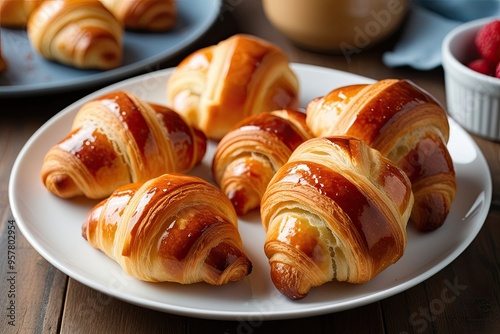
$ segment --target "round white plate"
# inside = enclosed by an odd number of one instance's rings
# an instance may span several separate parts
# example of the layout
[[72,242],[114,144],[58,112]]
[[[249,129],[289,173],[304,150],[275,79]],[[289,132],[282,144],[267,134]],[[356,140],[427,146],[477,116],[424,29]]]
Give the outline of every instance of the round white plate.
[[184,0],[177,1],[178,15],[178,21],[173,31],[158,33],[132,32],[126,31],[124,37],[124,54],[123,65],[117,68],[105,71],[91,70],[83,70],[48,61],[44,59],[33,50],[24,29],[14,29],[0,28],[2,48],[2,53],[8,64],[8,68],[6,72],[0,74],[0,97],[14,97],[64,91],[88,87],[92,85],[102,85],[141,72],[150,72],[156,70],[159,62],[168,59],[189,46],[205,33],[215,21],[219,14],[222,0]]
[[[14,216],[21,231],[36,250],[53,265],[71,277],[92,288],[128,302],[149,308],[182,315],[215,319],[245,320],[297,318],[339,311],[374,302],[403,291],[425,280],[453,261],[474,239],[486,219],[491,201],[492,189],[490,172],[484,157],[470,136],[450,118],[451,134],[449,148],[455,165],[458,184],[458,192],[448,219],[439,230],[426,234],[418,233],[412,226],[408,227],[408,244],[405,254],[398,262],[364,285],[352,285],[345,283],[329,283],[313,289],[307,297],[299,301],[288,300],[275,289],[269,277],[267,259],[263,251],[265,235],[256,211],[240,219],[239,225],[246,251],[254,266],[253,272],[244,280],[217,288],[206,284],[183,285],[172,283],[145,283],[126,276],[120,267],[102,253],[92,248],[81,236],[81,225],[87,213],[95,202],[87,200],[64,200],[52,195],[45,189],[40,180],[40,171],[44,154],[68,132],[73,118],[79,107],[87,101],[106,92],[119,89],[124,89],[152,102],[165,103],[165,85],[172,69],[168,69],[144,75],[121,82],[98,91],[71,105],[56,115],[37,131],[21,151],[14,165],[9,186],[10,203]],[[308,65],[292,64],[299,77],[302,89],[301,100],[303,105],[314,98],[325,94],[335,87],[350,84],[372,82],[372,80],[343,72]],[[212,181],[209,173],[215,144],[210,142],[206,158],[192,173]]]

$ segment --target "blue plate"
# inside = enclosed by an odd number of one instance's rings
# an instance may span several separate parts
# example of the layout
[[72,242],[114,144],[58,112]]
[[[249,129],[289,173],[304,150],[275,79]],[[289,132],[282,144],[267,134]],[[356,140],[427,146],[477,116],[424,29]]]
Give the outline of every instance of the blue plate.
[[183,0],[177,2],[178,14],[178,21],[174,30],[164,33],[153,33],[125,32],[124,39],[124,58],[123,65],[117,68],[105,71],[83,70],[48,61],[36,53],[32,48],[24,29],[13,29],[1,28],[2,53],[8,64],[8,70],[0,75],[0,97],[16,97],[66,91],[109,83],[140,72],[151,72],[158,69],[158,63],[172,57],[189,46],[205,33],[212,25],[220,12],[221,0]]

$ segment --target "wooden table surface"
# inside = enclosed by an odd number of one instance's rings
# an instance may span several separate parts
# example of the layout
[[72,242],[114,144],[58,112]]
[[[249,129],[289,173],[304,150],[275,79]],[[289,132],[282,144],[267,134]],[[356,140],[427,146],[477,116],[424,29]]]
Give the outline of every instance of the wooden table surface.
[[[30,136],[46,121],[63,108],[99,87],[88,90],[28,98],[0,99],[0,332],[7,333],[232,333],[363,333],[500,333],[500,150],[500,144],[473,136],[487,159],[493,180],[493,197],[489,213],[482,229],[467,249],[454,261],[439,272],[423,282],[405,291],[380,301],[360,307],[335,313],[297,319],[264,321],[260,318],[234,321],[200,319],[164,313],[129,304],[100,293],[67,276],[53,266],[35,251],[16,226],[9,206],[8,189],[9,178],[15,158]],[[265,18],[259,1],[226,1],[213,27],[196,44],[159,66],[163,68],[174,66],[186,55],[197,49],[217,42],[239,32],[253,34],[269,40],[283,48],[293,62],[307,63],[350,72],[377,79],[390,78],[409,78],[431,93],[445,105],[443,70],[439,68],[425,73],[408,68],[388,69],[381,61],[382,53],[393,46],[397,35],[378,47],[350,56],[317,54],[296,48],[270,25]],[[10,280],[8,257],[14,250],[16,271],[14,281]],[[459,284],[454,298],[442,302],[450,283]],[[13,243],[9,233],[13,228],[15,238],[14,249],[8,247]],[[15,305],[15,311],[8,310],[13,301]]]

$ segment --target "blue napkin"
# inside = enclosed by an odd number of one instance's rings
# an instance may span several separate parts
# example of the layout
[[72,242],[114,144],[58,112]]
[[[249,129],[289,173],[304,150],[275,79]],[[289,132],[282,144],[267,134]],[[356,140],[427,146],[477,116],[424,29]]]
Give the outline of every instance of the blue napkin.
[[431,70],[441,65],[441,44],[447,34],[453,29],[464,22],[484,17],[500,15],[500,0],[414,0],[403,32],[399,40],[392,51],[388,51],[384,53],[382,59],[385,65],[389,67],[408,66],[412,67],[418,70]]

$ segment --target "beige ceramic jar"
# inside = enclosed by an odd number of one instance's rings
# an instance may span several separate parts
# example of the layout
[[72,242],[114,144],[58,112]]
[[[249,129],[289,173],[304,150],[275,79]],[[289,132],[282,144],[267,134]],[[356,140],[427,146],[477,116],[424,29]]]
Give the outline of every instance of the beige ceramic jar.
[[406,16],[409,6],[409,0],[262,0],[264,11],[270,22],[293,42],[298,46],[316,51],[350,53],[363,50],[384,40],[397,30]]

